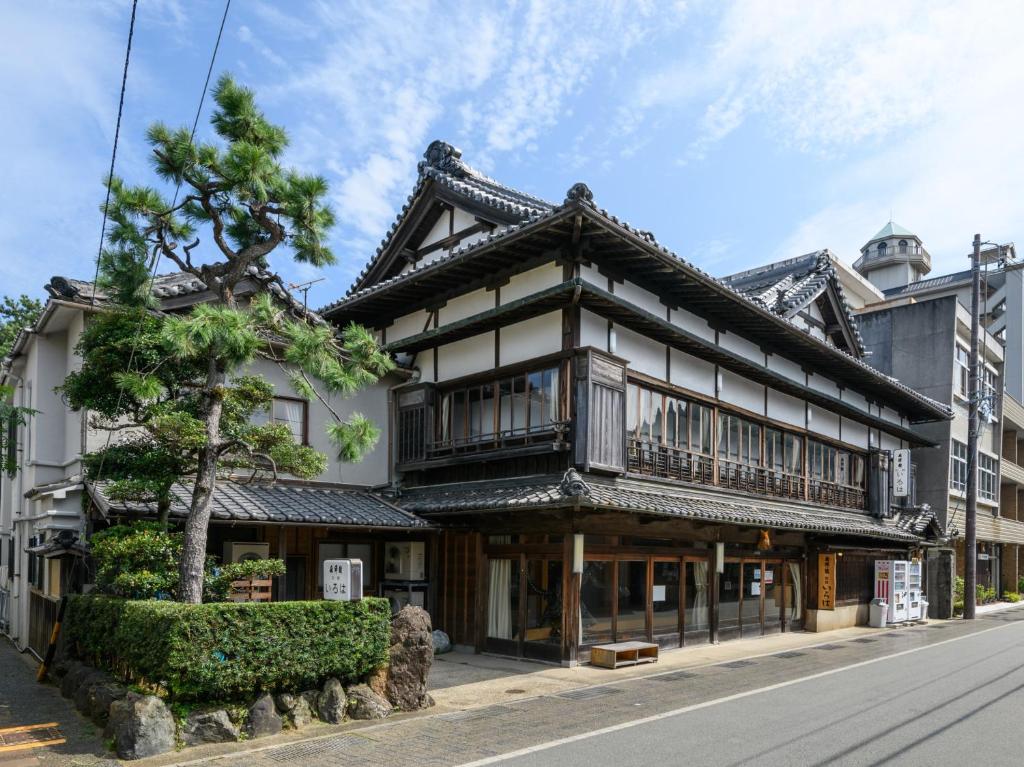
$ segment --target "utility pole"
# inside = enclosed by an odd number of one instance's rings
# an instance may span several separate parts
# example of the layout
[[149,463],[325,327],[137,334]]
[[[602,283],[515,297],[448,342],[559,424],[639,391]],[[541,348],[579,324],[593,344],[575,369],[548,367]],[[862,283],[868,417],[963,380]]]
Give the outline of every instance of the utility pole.
[[980,300],[980,273],[981,235],[976,233],[974,237],[971,269],[972,277],[969,377],[968,397],[969,401],[969,419],[967,452],[968,468],[966,488],[965,576],[964,601],[964,619],[969,620],[976,618],[977,550],[976,532],[979,428],[979,346],[980,324],[979,316]]

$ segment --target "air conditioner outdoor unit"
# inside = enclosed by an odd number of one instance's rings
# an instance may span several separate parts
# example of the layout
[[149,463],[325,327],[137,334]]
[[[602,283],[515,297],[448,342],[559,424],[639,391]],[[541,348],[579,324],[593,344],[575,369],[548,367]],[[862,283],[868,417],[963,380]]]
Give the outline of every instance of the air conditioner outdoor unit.
[[424,580],[426,576],[425,559],[425,544],[421,542],[390,542],[385,544],[385,580],[407,580],[411,581]]
[[226,542],[224,545],[224,555],[223,559],[224,563],[235,563],[253,560],[262,560],[269,559],[269,543],[243,542]]

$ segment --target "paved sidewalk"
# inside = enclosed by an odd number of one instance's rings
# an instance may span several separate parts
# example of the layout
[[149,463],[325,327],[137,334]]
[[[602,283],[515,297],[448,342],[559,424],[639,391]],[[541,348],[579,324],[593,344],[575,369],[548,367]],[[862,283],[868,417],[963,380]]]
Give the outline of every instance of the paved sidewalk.
[[517,662],[495,657],[452,654],[441,657],[431,677],[438,706],[426,712],[395,716],[381,723],[353,723],[336,728],[323,725],[249,743],[212,746],[137,762],[142,767],[189,765],[208,767],[340,767],[355,764],[371,767],[456,765],[496,757],[516,750],[645,717],[823,673],[985,630],[1006,623],[1024,622],[1024,607],[987,616],[971,623],[957,620],[881,630],[858,628],[819,634],[790,634],[667,653],[657,665],[612,671],[586,667],[570,669]]
[[66,740],[65,744],[0,754],[0,767],[94,767],[117,764],[110,757],[103,744],[101,731],[79,714],[72,703],[62,698],[58,689],[51,684],[39,684],[34,680],[38,665],[34,657],[27,653],[20,653],[6,638],[0,638],[0,728],[56,722],[62,735]]

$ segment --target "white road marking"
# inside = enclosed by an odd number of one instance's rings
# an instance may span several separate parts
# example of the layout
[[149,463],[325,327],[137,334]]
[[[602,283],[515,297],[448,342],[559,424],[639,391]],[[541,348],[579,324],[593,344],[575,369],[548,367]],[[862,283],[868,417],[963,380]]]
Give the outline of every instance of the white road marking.
[[682,715],[691,712],[806,682],[951,643],[1014,626],[1022,626],[1024,622],[1014,622],[963,635],[920,647],[910,649],[837,668],[747,691],[742,692],[664,712],[639,719],[629,721],[587,732],[554,740],[491,757],[460,764],[458,767],[483,767],[580,741]]

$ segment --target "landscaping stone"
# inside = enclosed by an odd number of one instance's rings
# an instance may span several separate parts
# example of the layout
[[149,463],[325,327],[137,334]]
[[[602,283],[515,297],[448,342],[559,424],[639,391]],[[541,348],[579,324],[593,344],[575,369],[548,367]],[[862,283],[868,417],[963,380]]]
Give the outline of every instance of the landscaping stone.
[[426,693],[427,679],[433,658],[433,641],[430,616],[424,609],[409,604],[401,610],[392,622],[391,646],[389,650],[390,660],[386,686],[387,698],[395,707],[403,711],[413,711],[433,705],[433,699]]
[[290,693],[281,693],[275,697],[275,702],[278,712],[283,715],[292,711],[296,704],[298,698]]
[[233,742],[238,740],[240,735],[239,729],[231,720],[227,712],[222,709],[200,711],[198,710],[189,713],[182,729],[182,741],[187,745],[197,745],[205,743]]
[[288,718],[294,728],[300,729],[312,723],[314,715],[307,698],[304,696],[299,696],[289,714]]
[[60,687],[62,696],[66,698],[72,698],[77,690],[80,682],[83,678],[94,670],[93,668],[84,664],[77,662],[70,663],[64,676],[61,681]]
[[352,719],[361,720],[381,719],[386,717],[391,713],[392,707],[386,699],[376,693],[367,684],[359,684],[351,687],[347,690],[348,703],[347,712]]
[[163,701],[156,697],[129,692],[123,699],[114,702],[111,706],[105,736],[113,739],[116,752],[120,759],[139,759],[168,752],[174,749],[176,744],[176,730],[173,716]]
[[387,699],[387,690],[388,666],[382,666],[369,674],[366,679],[366,683],[375,693],[383,698]]
[[314,689],[302,692],[300,696],[306,703],[313,717],[319,717],[319,698],[321,694],[319,690]]
[[347,697],[344,688],[339,680],[335,678],[330,678],[326,682],[318,700],[318,707],[319,717],[322,721],[334,724],[342,723],[346,717]]
[[92,686],[89,692],[89,708],[87,715],[99,726],[104,727],[108,720],[110,707],[113,703],[126,697],[128,690],[124,686],[113,681],[109,681]]
[[100,685],[111,683],[113,680],[109,675],[102,671],[92,670],[91,672],[82,676],[79,682],[78,687],[74,693],[73,698],[75,705],[79,712],[86,716],[90,715],[91,707],[90,698],[93,688]]
[[273,697],[269,693],[262,696],[250,707],[245,727],[248,737],[256,738],[280,733],[283,728],[283,720],[277,711]]
[[435,654],[441,654],[449,652],[453,649],[451,642],[448,636],[444,631],[438,629],[432,631],[432,636],[434,651]]

